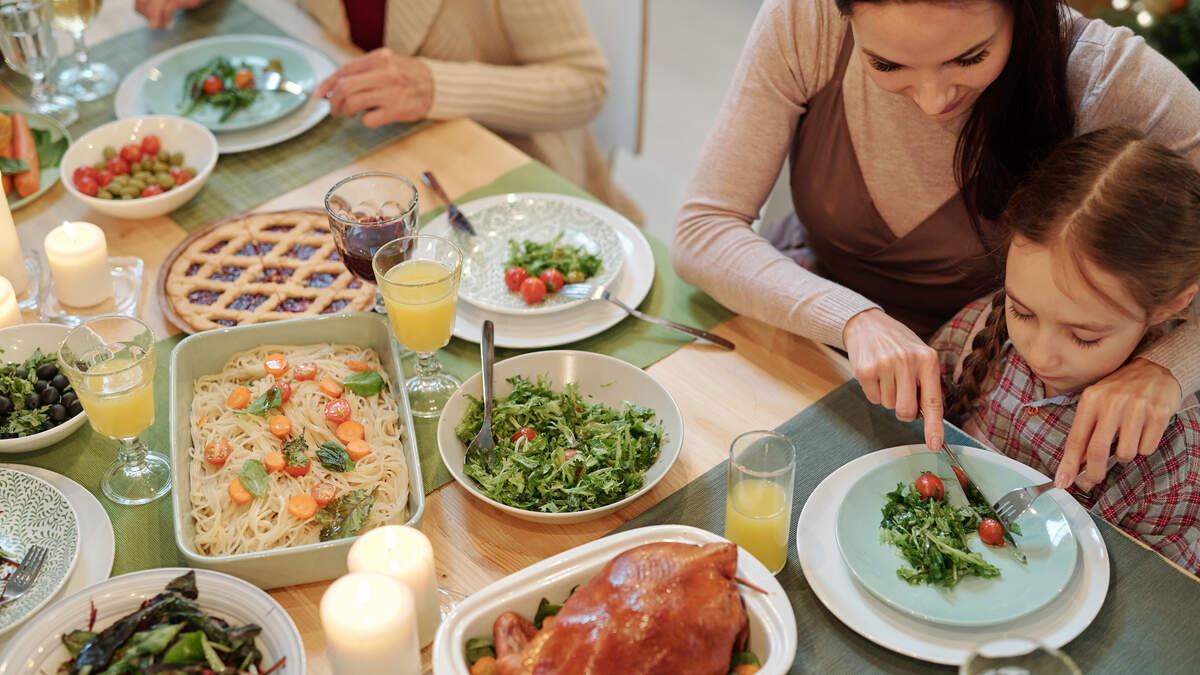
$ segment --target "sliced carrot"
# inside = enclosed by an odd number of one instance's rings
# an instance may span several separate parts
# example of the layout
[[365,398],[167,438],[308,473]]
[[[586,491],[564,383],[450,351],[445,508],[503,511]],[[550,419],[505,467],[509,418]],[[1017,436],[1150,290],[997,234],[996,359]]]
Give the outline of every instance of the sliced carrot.
[[365,438],[365,430],[361,424],[353,420],[348,420],[338,425],[335,435],[343,444],[347,444],[355,440],[361,440]]
[[251,392],[249,388],[245,386],[238,386],[230,393],[227,399],[227,406],[232,409],[237,410],[245,409],[249,405],[251,398]]
[[307,520],[313,517],[317,511],[317,501],[309,494],[304,493],[295,495],[290,499],[287,507],[290,514],[298,519]]
[[208,418],[207,416],[202,416],[197,422],[197,426],[198,428],[202,428],[206,422],[207,422]]
[[470,667],[469,671],[470,675],[495,675],[497,666],[495,658],[488,656],[483,656],[475,661]]
[[344,390],[344,388],[341,384],[334,380],[329,378],[320,378],[318,385],[320,391],[334,398],[340,397]]
[[283,415],[275,415],[269,421],[269,429],[272,434],[282,439],[286,439],[291,435],[292,425],[290,419]]
[[347,443],[345,447],[347,453],[354,462],[371,453],[371,448],[363,439],[357,439]]
[[15,158],[25,160],[31,168],[15,175],[13,181],[19,196],[26,197],[38,191],[40,177],[39,162],[33,137],[27,119],[21,114],[15,112],[12,116],[13,128],[12,151]]
[[286,459],[283,453],[279,451],[273,451],[266,454],[264,458],[264,466],[268,472],[276,472],[284,469],[286,465]]
[[359,372],[368,370],[370,367],[367,363],[351,359],[346,361],[346,364],[352,371]]
[[253,497],[249,491],[244,486],[236,476],[229,485],[228,490],[228,494],[235,503],[240,504],[245,504],[251,501]]

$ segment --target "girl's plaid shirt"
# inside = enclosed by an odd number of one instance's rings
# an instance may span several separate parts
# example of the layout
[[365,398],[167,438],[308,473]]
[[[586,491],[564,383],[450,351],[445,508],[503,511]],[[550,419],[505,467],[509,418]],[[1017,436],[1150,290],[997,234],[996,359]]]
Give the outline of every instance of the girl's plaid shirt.
[[[1112,522],[1193,574],[1200,573],[1200,404],[1194,394],[1186,399],[1182,409],[1171,419],[1156,451],[1150,456],[1139,456],[1127,464],[1112,464],[1104,480],[1088,492],[1074,486],[1071,494],[1094,514]],[[993,389],[984,395],[965,420],[953,420],[991,448],[1053,477],[1063,456],[1067,435],[1076,412],[1078,391],[1048,398],[1043,385],[1009,342],[989,374],[988,383],[996,383]],[[939,354],[944,391],[957,375],[961,361],[969,349],[968,344],[990,308],[990,297],[969,304],[936,333],[930,344]]]

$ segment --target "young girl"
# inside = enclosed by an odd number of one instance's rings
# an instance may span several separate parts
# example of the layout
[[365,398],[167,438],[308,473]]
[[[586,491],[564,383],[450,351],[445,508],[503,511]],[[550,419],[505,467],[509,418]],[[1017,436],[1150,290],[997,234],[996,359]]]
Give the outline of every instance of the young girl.
[[[1187,160],[1130,130],[1111,127],[1061,143],[1009,202],[1003,221],[1009,233],[1004,291],[970,304],[938,331],[931,344],[939,353],[947,402],[947,418],[1000,452],[1054,477],[1062,457],[1082,388],[1118,369],[1180,317],[1187,316],[1200,279],[1200,174]],[[1192,573],[1200,572],[1200,405],[1189,395],[1180,411],[1170,418],[1161,441],[1119,437],[1108,474],[1089,489],[1074,485],[1071,493],[1094,514],[1109,520]]]

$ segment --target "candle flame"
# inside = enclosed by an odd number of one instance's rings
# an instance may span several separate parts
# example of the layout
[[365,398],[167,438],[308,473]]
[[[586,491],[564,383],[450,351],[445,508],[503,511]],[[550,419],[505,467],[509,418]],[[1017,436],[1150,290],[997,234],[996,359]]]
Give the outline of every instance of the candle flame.
[[78,239],[78,233],[72,222],[68,221],[64,221],[62,227],[69,239],[74,240]]

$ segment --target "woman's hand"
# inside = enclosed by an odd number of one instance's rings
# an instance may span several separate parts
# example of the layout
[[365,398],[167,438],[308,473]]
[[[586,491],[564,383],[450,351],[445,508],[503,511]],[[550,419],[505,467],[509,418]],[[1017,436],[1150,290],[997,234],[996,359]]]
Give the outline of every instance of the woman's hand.
[[935,450],[940,450],[944,438],[943,415],[943,396],[937,353],[920,339],[912,330],[879,309],[872,309],[859,313],[850,319],[843,332],[844,342],[856,377],[869,401],[894,410],[898,419],[908,422],[916,419],[918,412],[923,417],[926,443]]
[[152,29],[162,29],[169,25],[175,12],[179,10],[195,8],[203,4],[206,0],[135,0],[135,10],[147,18]]
[[[1151,455],[1157,448],[1170,419],[1179,409],[1182,402],[1181,386],[1169,370],[1143,358],[1135,358],[1131,362],[1083,390],[1067,440],[1063,457],[1055,477],[1056,487],[1067,488],[1074,482],[1084,489],[1090,489],[1105,478],[1114,437],[1118,440],[1114,456],[1117,461],[1129,462],[1139,455]],[[1086,471],[1080,470],[1086,460]]]
[[351,116],[366,110],[362,118],[363,125],[373,129],[391,122],[408,122],[424,119],[433,105],[433,75],[425,64],[415,58],[400,56],[385,46],[349,61],[321,83],[314,92],[314,96],[329,98],[332,114]]

